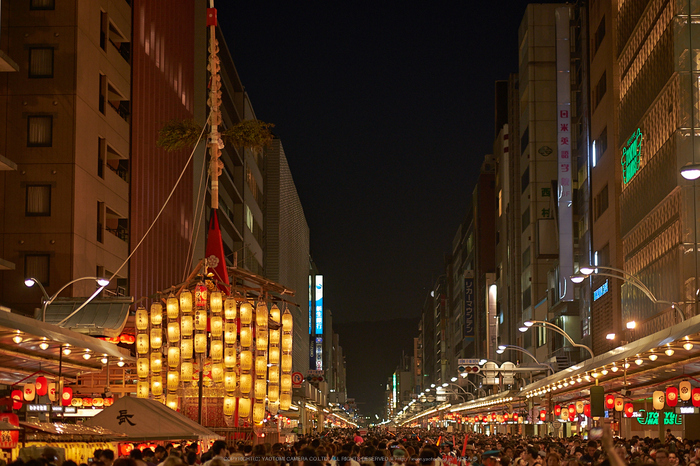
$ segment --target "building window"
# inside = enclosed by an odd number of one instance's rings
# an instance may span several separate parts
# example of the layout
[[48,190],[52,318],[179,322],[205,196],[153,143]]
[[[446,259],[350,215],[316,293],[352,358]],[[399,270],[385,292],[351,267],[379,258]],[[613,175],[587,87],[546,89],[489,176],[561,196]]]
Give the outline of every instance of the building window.
[[595,265],[603,267],[610,266],[610,253],[609,242],[602,248],[596,252],[597,260]]
[[106,111],[107,81],[106,75],[99,74],[99,104],[98,102],[99,111],[104,115]]
[[596,86],[593,93],[594,110],[597,107],[606,93],[607,87],[606,76],[606,72],[603,73]]
[[596,197],[595,201],[594,210],[595,219],[597,220],[607,209],[609,205],[608,186],[607,183]]
[[101,10],[100,19],[100,48],[106,50],[107,33],[109,21],[107,13]]
[[524,232],[530,224],[530,207],[528,206],[524,213],[523,211],[521,222],[522,222],[522,232]]
[[25,271],[25,278],[33,278],[40,282],[44,287],[49,286],[50,270],[50,254],[26,254],[24,263]]
[[53,117],[50,115],[34,115],[28,117],[28,128],[27,147],[52,147],[52,123]]
[[96,240],[100,243],[104,243],[105,215],[105,206],[104,202],[97,201],[97,214],[96,219],[97,217],[96,232]]
[[245,221],[246,225],[251,232],[253,231],[254,227],[254,220],[252,212],[248,206],[246,204],[245,209]]
[[521,138],[521,155],[523,154],[526,149],[529,143],[529,127],[526,127]]
[[524,192],[527,188],[529,184],[529,165],[525,170],[521,177],[521,193],[525,193]]
[[593,166],[596,167],[597,163],[603,156],[607,148],[608,141],[607,140],[607,127],[605,127],[598,138],[594,142]]
[[30,10],[55,10],[55,0],[30,0]]
[[542,326],[537,326],[537,345],[536,345],[538,348],[543,346],[547,344],[547,333],[548,329],[546,327]]
[[26,195],[25,216],[51,216],[51,186],[47,184],[43,184],[41,185],[28,185],[26,188]]
[[594,54],[596,53],[600,46],[604,38],[606,33],[605,26],[605,16],[603,16],[597,29],[594,35]]
[[35,47],[29,49],[29,78],[53,78],[54,72],[54,47]]
[[528,247],[524,253],[523,251],[522,258],[522,270],[525,270],[530,265],[531,261],[530,248]]

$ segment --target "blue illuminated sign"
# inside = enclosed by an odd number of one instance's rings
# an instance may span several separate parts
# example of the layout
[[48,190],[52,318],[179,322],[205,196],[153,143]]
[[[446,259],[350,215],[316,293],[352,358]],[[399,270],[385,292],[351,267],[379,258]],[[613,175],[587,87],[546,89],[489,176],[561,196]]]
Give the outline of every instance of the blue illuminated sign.
[[606,279],[602,286],[601,285],[598,289],[594,290],[593,297],[594,295],[594,301],[596,301],[604,295],[609,291],[609,280]]
[[309,275],[309,291],[308,295],[309,299],[309,306],[308,310],[309,316],[309,335],[313,334],[313,311],[314,307],[313,302],[314,297],[313,292],[313,277]]
[[315,335],[323,335],[323,275],[316,275],[315,302]]

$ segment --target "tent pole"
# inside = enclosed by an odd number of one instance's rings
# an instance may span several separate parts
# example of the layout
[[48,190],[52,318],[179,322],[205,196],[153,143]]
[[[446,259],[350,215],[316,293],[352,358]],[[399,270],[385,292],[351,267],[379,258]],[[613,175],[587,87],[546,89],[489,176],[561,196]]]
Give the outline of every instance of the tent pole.
[[202,410],[203,388],[203,374],[204,370],[203,363],[203,358],[201,354],[199,356],[199,373],[198,396],[198,408],[199,406],[198,415],[198,422],[201,426],[202,422]]

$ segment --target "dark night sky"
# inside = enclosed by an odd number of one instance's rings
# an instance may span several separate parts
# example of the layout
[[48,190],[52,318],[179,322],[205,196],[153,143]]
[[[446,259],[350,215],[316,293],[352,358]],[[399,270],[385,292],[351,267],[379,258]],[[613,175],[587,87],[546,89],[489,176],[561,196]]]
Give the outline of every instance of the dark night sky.
[[[378,321],[402,317],[419,317],[427,293],[443,270],[443,255],[451,250],[451,242],[464,214],[483,156],[491,151],[494,134],[494,80],[507,79],[510,72],[517,72],[517,30],[527,3],[523,0],[442,2],[390,1],[360,2],[279,2],[218,0],[219,20],[240,75],[259,119],[276,124],[275,133],[282,140],[311,232],[311,255],[325,278],[324,299],[336,322]],[[399,354],[386,356],[398,362]],[[395,336],[409,339],[415,335]]]

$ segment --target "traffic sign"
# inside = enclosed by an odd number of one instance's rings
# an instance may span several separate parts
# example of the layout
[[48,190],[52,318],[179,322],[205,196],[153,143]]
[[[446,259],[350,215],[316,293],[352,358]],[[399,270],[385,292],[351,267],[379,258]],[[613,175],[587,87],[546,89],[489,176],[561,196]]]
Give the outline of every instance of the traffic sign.
[[300,388],[302,383],[304,379],[303,374],[300,372],[295,372],[293,373],[292,374],[292,382],[293,388]]
[[469,366],[478,365],[479,363],[479,359],[458,359],[458,365],[461,366]]

